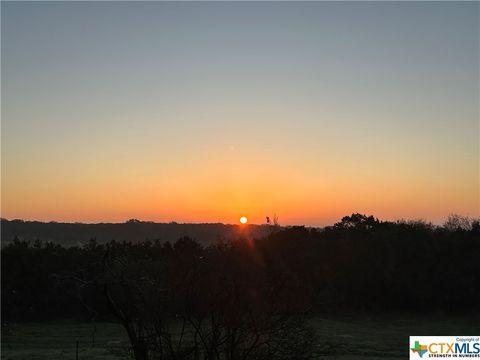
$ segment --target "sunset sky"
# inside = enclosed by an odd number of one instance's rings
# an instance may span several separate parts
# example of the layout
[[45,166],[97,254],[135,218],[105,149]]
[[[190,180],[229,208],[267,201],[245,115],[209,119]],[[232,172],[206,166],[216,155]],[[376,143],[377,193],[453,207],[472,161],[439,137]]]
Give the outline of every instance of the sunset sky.
[[1,216],[6,218],[91,222],[122,222],[130,218],[158,221],[237,223],[240,216],[247,215],[250,223],[262,223],[276,212],[281,224],[325,225],[353,212],[372,214],[382,219],[421,218],[440,223],[451,213],[479,216],[479,3],[417,2],[390,3],[364,2],[154,2],[2,3],[2,31]]

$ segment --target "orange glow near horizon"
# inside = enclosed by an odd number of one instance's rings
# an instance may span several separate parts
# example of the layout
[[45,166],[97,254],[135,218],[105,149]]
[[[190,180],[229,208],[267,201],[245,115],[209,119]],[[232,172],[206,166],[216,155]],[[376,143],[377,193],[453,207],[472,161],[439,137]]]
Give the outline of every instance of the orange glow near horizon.
[[[214,152],[215,147],[202,153],[190,153],[197,160],[193,163],[163,162],[155,166],[155,158],[146,158],[112,162],[106,171],[107,159],[99,155],[88,164],[84,158],[91,159],[85,154],[78,158],[78,162],[33,164],[29,167],[25,164],[22,172],[16,168],[20,164],[7,161],[6,166],[12,168],[2,180],[2,217],[9,219],[72,222],[123,222],[131,218],[154,222],[238,223],[238,213],[248,213],[248,223],[263,224],[266,218],[278,214],[280,225],[305,225],[318,226],[329,225],[354,212],[371,214],[383,220],[423,218],[441,224],[451,212],[478,217],[478,190],[473,172],[470,168],[471,178],[464,176],[461,187],[449,177],[433,178],[429,175],[418,176],[425,173],[421,166],[411,163],[393,162],[381,156],[355,163],[338,155],[335,159],[321,158],[317,160],[323,166],[312,167],[310,162],[286,152],[273,156],[265,149],[255,148],[235,153]],[[59,177],[55,169],[62,165],[62,173],[70,175]],[[249,159],[249,163],[241,162],[245,157]],[[376,163],[382,170],[375,169]]]
[[[383,220],[410,219],[424,219],[441,224],[450,213],[479,217],[479,194],[477,169],[468,166],[468,162],[458,164],[454,172],[463,175],[455,178],[445,175],[452,167],[443,166],[441,162],[428,168],[412,154],[409,161],[402,161],[402,153],[395,158],[380,153],[373,157],[344,154],[338,151],[329,156],[320,154],[315,161],[304,158],[293,151],[273,150],[258,144],[246,143],[236,151],[218,151],[221,145],[211,143],[202,150],[192,149],[185,154],[179,149],[178,158],[193,158],[193,162],[177,161],[173,158],[157,158],[148,154],[130,154],[124,158],[108,153],[97,153],[87,148],[80,153],[72,154],[68,162],[53,158],[46,162],[33,162],[37,157],[23,159],[14,154],[3,162],[1,216],[8,219],[71,222],[123,222],[131,218],[154,222],[239,223],[238,213],[248,213],[248,224],[262,224],[276,213],[281,225],[299,225],[320,226],[333,224],[344,216],[356,212],[373,215]],[[435,174],[429,174],[433,166],[437,169]]]

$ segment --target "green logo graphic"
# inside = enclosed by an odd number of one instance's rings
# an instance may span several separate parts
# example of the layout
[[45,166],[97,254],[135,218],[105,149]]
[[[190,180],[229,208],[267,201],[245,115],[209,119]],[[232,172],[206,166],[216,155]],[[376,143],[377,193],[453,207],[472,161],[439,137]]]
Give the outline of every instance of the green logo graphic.
[[415,341],[415,345],[412,349],[411,347],[412,352],[417,353],[418,353],[420,357],[424,357],[423,356],[428,350],[426,345],[420,345],[419,341]]

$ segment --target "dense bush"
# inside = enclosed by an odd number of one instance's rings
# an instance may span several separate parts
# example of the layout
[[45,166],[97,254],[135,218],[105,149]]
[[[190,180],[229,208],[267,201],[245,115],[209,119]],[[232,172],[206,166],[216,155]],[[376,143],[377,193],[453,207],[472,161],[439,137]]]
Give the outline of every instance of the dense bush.
[[[420,222],[382,222],[370,216],[354,214],[334,225],[321,230],[302,227],[273,228],[270,235],[260,239],[247,239],[204,247],[189,238],[179,239],[175,244],[146,241],[137,243],[115,242],[100,244],[93,240],[84,246],[65,248],[51,243],[14,241],[2,249],[2,318],[4,322],[72,317],[91,319],[117,319],[126,327],[133,345],[136,340],[140,350],[174,354],[197,354],[201,346],[204,354],[220,346],[234,358],[236,354],[248,352],[250,358],[281,358],[294,348],[287,345],[295,334],[309,334],[308,327],[292,322],[292,316],[308,312],[377,311],[467,312],[480,303],[480,225],[473,221],[468,223],[452,218],[443,228]],[[182,322],[182,345],[173,346],[171,328]],[[287,328],[289,336],[282,338]],[[142,354],[137,354],[137,359],[143,359]]]
[[27,242],[16,240],[2,248],[2,317],[5,321],[62,317],[108,317],[103,296],[90,283],[101,271],[100,266],[106,253],[120,253],[129,258],[155,265],[166,282],[171,282],[200,263],[208,262],[210,267],[222,267],[217,271],[224,272],[226,266],[242,281],[251,283],[263,279],[260,288],[280,284],[277,295],[282,301],[319,311],[354,310],[386,310],[453,311],[468,310],[480,302],[480,227],[475,223],[467,228],[441,227],[419,222],[382,222],[370,217],[355,214],[334,225],[321,230],[298,227],[285,228],[261,239],[249,239],[203,247],[189,238],[182,238],[174,244],[147,241],[138,243],[114,242],[101,245],[92,240],[86,246],[65,248],[48,242]]

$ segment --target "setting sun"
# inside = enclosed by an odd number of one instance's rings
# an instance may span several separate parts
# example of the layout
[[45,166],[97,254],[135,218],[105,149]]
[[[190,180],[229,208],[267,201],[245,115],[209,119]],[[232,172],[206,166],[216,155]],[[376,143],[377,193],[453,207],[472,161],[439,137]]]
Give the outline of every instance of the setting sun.
[[240,219],[240,223],[245,224],[248,222],[248,218],[246,216],[242,216]]

